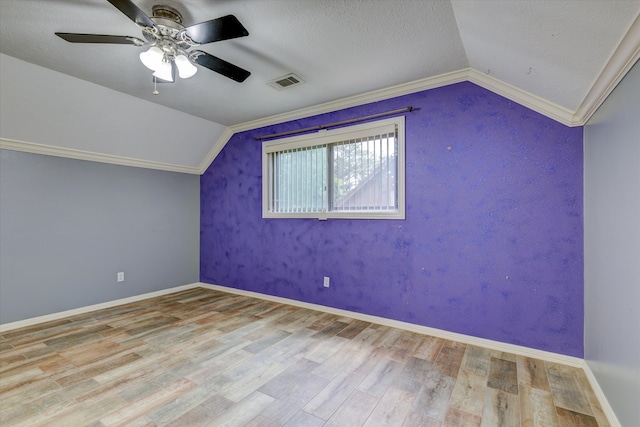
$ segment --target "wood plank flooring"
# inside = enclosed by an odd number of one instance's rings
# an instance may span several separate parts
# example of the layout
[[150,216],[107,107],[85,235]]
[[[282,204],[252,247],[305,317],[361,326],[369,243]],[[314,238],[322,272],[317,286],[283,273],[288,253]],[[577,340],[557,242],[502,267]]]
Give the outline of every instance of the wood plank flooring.
[[366,426],[546,426],[609,426],[582,370],[574,368],[306,309],[202,288],[198,288],[11,331],[0,334],[0,426],[147,426],[338,426],[343,427]]

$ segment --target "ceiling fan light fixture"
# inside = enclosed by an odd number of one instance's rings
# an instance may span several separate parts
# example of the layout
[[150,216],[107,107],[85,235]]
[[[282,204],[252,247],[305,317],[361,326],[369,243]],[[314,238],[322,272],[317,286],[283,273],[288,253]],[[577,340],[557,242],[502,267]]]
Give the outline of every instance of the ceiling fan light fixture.
[[174,82],[173,75],[172,64],[166,61],[162,61],[158,67],[153,74],[156,78],[169,82]]
[[196,74],[198,68],[194,66],[185,55],[181,54],[175,58],[175,63],[177,67],[179,76],[184,79],[189,78]]
[[160,48],[156,46],[152,46],[148,51],[140,53],[140,59],[143,64],[151,70],[156,71],[162,66],[163,62],[164,53]]
[[154,80],[165,82],[174,82],[176,70],[181,78],[189,78],[196,74],[198,65],[238,82],[243,82],[252,73],[235,65],[200,50],[188,51],[193,48],[205,44],[248,36],[248,32],[233,14],[187,26],[182,25],[182,16],[178,10],[166,5],[157,5],[152,8],[153,16],[149,16],[135,4],[137,0],[110,0],[108,1],[138,26],[147,42],[136,37],[99,34],[69,33],[56,32],[55,34],[70,43],[98,43],[132,45],[138,47],[147,46],[148,50],[138,54],[144,66],[153,71]]

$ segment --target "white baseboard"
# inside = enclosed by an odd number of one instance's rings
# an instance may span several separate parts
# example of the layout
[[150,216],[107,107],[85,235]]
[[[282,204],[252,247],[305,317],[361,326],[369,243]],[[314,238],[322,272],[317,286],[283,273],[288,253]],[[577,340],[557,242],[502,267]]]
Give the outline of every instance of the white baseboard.
[[0,333],[2,333],[19,328],[35,325],[41,323],[57,320],[68,317],[93,311],[117,306],[129,303],[143,300],[197,287],[201,287],[199,283],[194,283],[143,294],[121,299],[115,300],[56,313],[36,317],[4,324],[0,324]]
[[286,304],[347,317],[436,337],[484,347],[498,351],[506,352],[556,363],[563,364],[584,369],[585,363],[583,359],[579,358],[502,342],[456,333],[434,328],[391,319],[311,303],[218,285],[198,282],[130,297],[37,317],[4,324],[0,324],[0,333],[20,328],[60,319],[71,316],[125,304],[194,288],[199,287]]
[[498,351],[511,353],[555,363],[559,363],[583,369],[612,427],[620,427],[620,424],[587,362],[580,358],[530,348],[466,335],[376,316],[359,313],[281,297],[217,285],[199,282],[103,303],[4,324],[0,324],[0,333],[45,322],[56,320],[71,316],[116,306],[199,287],[286,304],[342,316],[409,331],[472,345],[480,346]]
[[204,283],[199,283],[200,286],[215,290],[281,303],[347,317],[422,334],[488,348],[494,350],[510,353],[580,368],[584,367],[584,361],[580,358],[564,355],[496,341],[442,330],[396,320],[314,304],[260,293]]
[[587,361],[583,359],[583,364],[582,368],[598,400],[607,419],[612,427],[622,427],[598,382]]
[[419,325],[335,308],[254,292],[199,282],[199,286],[224,292],[266,300],[343,316],[427,335],[472,345],[480,346],[494,350],[511,353],[550,362],[562,364],[579,368],[583,370],[602,408],[604,413],[612,427],[622,427],[619,422],[598,382],[586,361],[580,358],[530,348],[446,331]]

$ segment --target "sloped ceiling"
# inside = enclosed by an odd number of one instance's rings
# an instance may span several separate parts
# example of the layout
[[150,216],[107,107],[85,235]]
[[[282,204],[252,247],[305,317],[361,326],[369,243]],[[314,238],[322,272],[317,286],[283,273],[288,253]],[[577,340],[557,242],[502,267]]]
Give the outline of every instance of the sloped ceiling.
[[467,1],[452,1],[468,62],[470,67],[573,111],[578,109],[598,75],[604,67],[640,9],[640,2],[588,1]]
[[[393,96],[393,88],[411,90],[467,78],[533,108],[546,109],[549,116],[571,125],[579,123],[633,64],[640,50],[640,0],[519,0],[295,0],[133,0],[137,6],[151,16],[152,5],[162,2],[182,12],[185,26],[230,14],[235,15],[251,34],[247,37],[208,44],[200,48],[252,72],[244,83],[237,83],[201,67],[195,77],[160,86],[160,94],[154,96],[151,75],[137,57],[144,47],[68,43],[54,35],[56,31],[142,36],[135,24],[105,0],[1,0],[0,5],[0,53],[128,95],[122,102],[134,97],[205,120],[217,128],[239,129],[296,111],[311,111],[317,105],[331,106],[337,101],[372,94]],[[273,89],[266,82],[292,72],[301,77],[306,83],[281,92]],[[137,137],[136,159],[156,160],[157,143]],[[184,144],[162,141],[168,158],[184,150]],[[128,156],[128,152],[117,153],[107,147],[81,146],[74,149]],[[214,140],[205,142],[214,151],[222,134],[216,131]],[[194,159],[174,162],[193,168]]]

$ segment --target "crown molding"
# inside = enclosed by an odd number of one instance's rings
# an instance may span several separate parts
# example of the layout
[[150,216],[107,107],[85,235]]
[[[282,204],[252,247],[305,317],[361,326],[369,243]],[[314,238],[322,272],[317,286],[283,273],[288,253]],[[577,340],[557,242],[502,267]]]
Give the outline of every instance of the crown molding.
[[553,119],[570,126],[576,126],[572,121],[573,112],[548,101],[470,68],[455,71],[353,96],[251,121],[229,126],[216,142],[206,157],[200,165],[199,169],[204,173],[234,134],[259,128],[340,110],[410,94],[462,82],[469,81],[543,114]]
[[574,112],[571,110],[537,96],[472,68],[467,68],[410,82],[313,106],[228,127],[233,133],[240,132],[331,112],[397,97],[466,81],[471,82],[564,124],[568,126],[577,126],[582,124],[574,122]]
[[396,97],[461,82],[468,80],[467,75],[469,70],[463,69],[455,71],[377,90],[340,99],[288,112],[231,126],[230,129],[235,133],[259,128],[272,125],[331,112],[353,107],[384,100]]
[[0,138],[0,149],[25,152],[50,156],[61,157],[96,162],[142,168],[192,174],[201,174],[200,168],[182,166],[173,164],[142,160],[126,157],[67,148],[14,140],[4,138]]
[[585,125],[590,118],[640,57],[640,12],[635,19],[576,111],[566,108],[471,68],[463,69],[448,73],[345,98],[252,121],[230,126],[216,142],[206,158],[201,164],[199,169],[204,172],[234,134],[240,132],[321,114],[422,91],[465,81],[469,81],[563,124],[572,127]]
[[431,77],[374,91],[320,104],[313,106],[234,125],[228,127],[218,139],[198,168],[201,174],[205,172],[232,137],[237,133],[322,114],[396,97],[461,82],[468,80],[468,69],[460,70]]
[[227,127],[216,141],[211,149],[203,160],[200,164],[197,169],[200,175],[204,174],[208,168],[213,162],[217,156],[222,150],[234,134],[235,132],[229,127]]
[[574,115],[574,122],[584,125],[591,117],[633,66],[640,58],[640,11],[595,81]]
[[468,81],[469,81],[519,104],[561,123],[571,127],[581,125],[573,121],[574,112],[566,108],[526,91],[525,91],[491,76],[473,69],[468,69]]
[[332,101],[227,127],[198,166],[194,167],[136,159],[125,157],[0,138],[0,148],[11,150],[113,164],[174,172],[203,175],[231,138],[237,133],[353,107],[466,81],[471,82],[570,127],[585,125],[591,117],[626,74],[640,58],[640,12],[635,19],[596,79],[576,111],[573,111],[471,68],[467,68],[390,87]]

